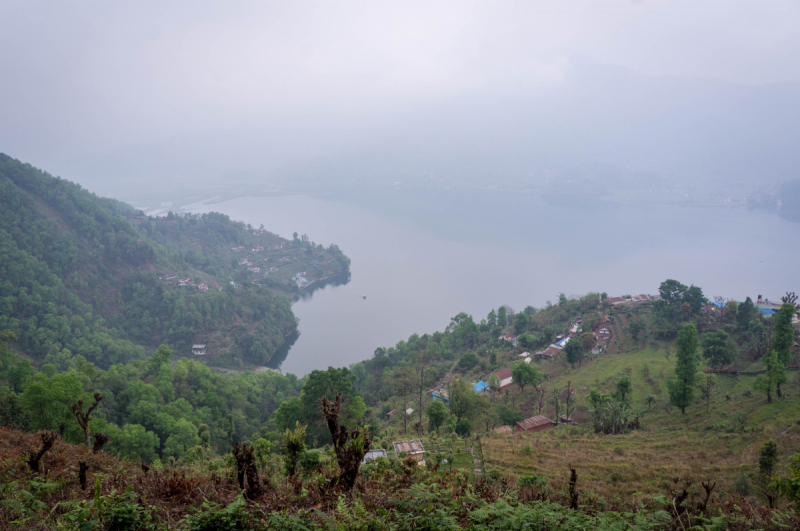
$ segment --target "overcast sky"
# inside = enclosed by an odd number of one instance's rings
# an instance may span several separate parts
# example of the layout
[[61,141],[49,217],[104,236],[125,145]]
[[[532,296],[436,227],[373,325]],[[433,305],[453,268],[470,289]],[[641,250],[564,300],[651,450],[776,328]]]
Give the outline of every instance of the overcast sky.
[[135,2],[6,0],[0,3],[0,151],[43,167],[56,169],[68,158],[106,154],[126,145],[161,141],[170,137],[271,120],[361,117],[400,112],[406,107],[477,96],[504,97],[541,88],[558,87],[577,56],[651,75],[672,75],[749,85],[800,82],[800,0],[557,1],[351,2],[188,2],[140,1]]

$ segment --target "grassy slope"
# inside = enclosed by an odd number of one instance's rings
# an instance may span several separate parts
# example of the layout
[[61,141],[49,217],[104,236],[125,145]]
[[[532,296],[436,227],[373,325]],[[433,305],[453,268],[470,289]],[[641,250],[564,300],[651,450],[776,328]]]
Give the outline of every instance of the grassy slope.
[[[743,398],[742,393],[752,388],[753,376],[717,376],[718,384],[707,414],[705,403],[699,401],[683,415],[673,407],[669,413],[666,382],[674,373],[675,355],[668,361],[664,355],[663,345],[651,345],[642,350],[606,355],[580,368],[567,369],[546,361],[542,367],[553,375],[544,386],[549,389],[566,387],[568,381],[577,389],[576,419],[585,419],[586,395],[593,386],[610,393],[621,376],[628,373],[633,385],[633,405],[643,412],[641,429],[628,434],[608,436],[594,434],[589,422],[574,426],[562,426],[546,432],[509,436],[491,436],[482,442],[487,468],[497,468],[517,475],[534,473],[546,476],[554,486],[566,486],[568,464],[578,467],[582,486],[610,500],[616,497],[628,497],[638,492],[650,494],[664,493],[667,485],[675,478],[693,478],[695,488],[699,488],[700,481],[710,478],[716,481],[718,494],[732,495],[737,476],[743,471],[749,473],[757,468],[757,450],[767,440],[773,438],[778,441],[781,460],[785,465],[800,442],[800,405],[796,398],[800,390],[800,379],[796,372],[789,372],[788,396],[769,405],[761,394]],[[737,411],[747,416],[745,433],[732,432],[730,419]],[[658,397],[649,412],[644,399],[649,393]],[[527,392],[524,412],[531,411],[532,393]],[[785,434],[777,432],[787,427],[791,428]],[[529,443],[533,452],[524,451]],[[628,338],[626,345],[634,343]]]

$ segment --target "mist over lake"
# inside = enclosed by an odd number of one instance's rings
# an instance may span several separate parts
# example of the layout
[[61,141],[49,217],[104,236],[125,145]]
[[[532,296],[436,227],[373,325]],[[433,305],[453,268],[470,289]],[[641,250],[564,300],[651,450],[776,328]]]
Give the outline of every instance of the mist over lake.
[[459,311],[470,313],[479,321],[492,309],[506,303],[519,311],[529,304],[538,307],[558,300],[559,292],[574,295],[603,290],[611,295],[657,293],[658,284],[668,277],[702,287],[708,297],[719,295],[740,300],[760,294],[776,299],[786,291],[796,289],[797,255],[794,245],[800,238],[800,224],[790,223],[772,214],[740,207],[705,208],[576,200],[555,204],[543,201],[539,195],[478,190],[374,190],[317,195],[247,197],[192,207],[193,212],[217,211],[290,238],[295,231],[320,244],[336,243],[352,261],[350,278],[339,278],[301,295],[292,310],[300,320],[298,338],[276,354],[270,365],[298,375],[330,366],[343,366],[371,357],[376,348],[390,346],[410,335],[442,330]]

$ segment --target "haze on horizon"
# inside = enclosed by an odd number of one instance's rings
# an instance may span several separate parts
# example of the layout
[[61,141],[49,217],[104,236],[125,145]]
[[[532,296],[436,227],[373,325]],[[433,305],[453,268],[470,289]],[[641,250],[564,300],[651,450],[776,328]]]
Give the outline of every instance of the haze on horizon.
[[329,186],[358,182],[525,187],[552,177],[626,171],[634,179],[656,177],[725,183],[774,184],[799,177],[800,155],[800,1],[643,1],[475,2],[142,2],[132,3],[11,1],[0,3],[0,16],[6,23],[0,37],[0,60],[5,79],[0,84],[0,151],[87,186],[104,195],[120,196],[156,184],[248,182]]

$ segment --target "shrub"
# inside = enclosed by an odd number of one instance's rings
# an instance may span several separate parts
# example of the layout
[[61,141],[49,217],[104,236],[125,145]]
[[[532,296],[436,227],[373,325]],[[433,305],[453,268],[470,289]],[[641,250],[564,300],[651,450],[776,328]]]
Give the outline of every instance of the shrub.
[[302,455],[299,460],[298,464],[306,471],[311,471],[316,469],[320,466],[321,462],[321,454],[319,450],[306,450]]
[[469,435],[471,431],[471,424],[467,419],[463,419],[457,422],[455,429],[455,431],[459,436],[465,437]]
[[218,503],[206,502],[202,505],[202,510],[186,518],[180,529],[187,531],[246,531],[259,528],[258,523],[252,516],[245,511],[246,502],[242,494],[238,494],[236,500],[222,509]]

